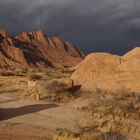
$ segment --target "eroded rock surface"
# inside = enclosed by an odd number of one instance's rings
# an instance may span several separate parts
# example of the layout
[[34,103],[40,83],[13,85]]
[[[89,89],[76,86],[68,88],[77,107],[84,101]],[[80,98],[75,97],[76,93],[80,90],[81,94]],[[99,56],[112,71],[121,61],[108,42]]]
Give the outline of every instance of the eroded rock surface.
[[82,90],[90,91],[93,92],[97,92],[101,90],[105,92],[117,92],[123,90],[127,90],[131,91],[138,92],[140,91],[140,64],[140,48],[138,47],[122,56],[110,55],[112,54],[104,53],[93,53],[87,56],[84,61],[83,61],[77,66],[76,71],[72,74],[71,79],[73,79],[75,85],[82,85]]
[[0,67],[17,67],[21,68],[36,67],[69,67],[74,66],[80,62],[84,58],[84,54],[72,44],[68,42],[64,42],[58,37],[49,37],[44,34],[42,30],[31,32],[24,32],[21,34],[15,37],[10,37],[6,31],[2,29],[0,29]]

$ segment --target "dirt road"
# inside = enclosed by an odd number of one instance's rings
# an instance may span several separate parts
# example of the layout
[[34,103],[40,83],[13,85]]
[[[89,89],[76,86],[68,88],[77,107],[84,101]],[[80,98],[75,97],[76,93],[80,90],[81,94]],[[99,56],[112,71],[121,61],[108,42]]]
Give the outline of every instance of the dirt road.
[[68,104],[63,104],[47,103],[44,101],[33,101],[28,99],[24,99],[12,93],[13,94],[7,93],[2,93],[4,94],[0,94],[0,140],[30,140],[48,140],[48,138],[52,138],[53,135],[55,131],[59,128],[66,128],[76,132],[79,131],[78,127],[76,124],[77,120],[81,117],[82,117],[86,114],[73,108]]

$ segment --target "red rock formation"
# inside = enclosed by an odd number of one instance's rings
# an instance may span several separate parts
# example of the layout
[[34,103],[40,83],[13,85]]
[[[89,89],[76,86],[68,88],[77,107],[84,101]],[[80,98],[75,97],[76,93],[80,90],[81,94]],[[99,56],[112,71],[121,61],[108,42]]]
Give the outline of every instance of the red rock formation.
[[33,67],[69,67],[74,66],[80,62],[84,57],[84,54],[73,45],[70,43],[61,41],[61,39],[57,37],[47,37],[41,30],[33,32],[24,32],[21,34],[15,37],[11,37],[7,34],[5,30],[1,29],[0,32],[0,66],[3,67],[18,67],[22,68]]
[[0,35],[2,35],[4,37],[8,37],[8,36],[7,32],[3,29],[0,29]]

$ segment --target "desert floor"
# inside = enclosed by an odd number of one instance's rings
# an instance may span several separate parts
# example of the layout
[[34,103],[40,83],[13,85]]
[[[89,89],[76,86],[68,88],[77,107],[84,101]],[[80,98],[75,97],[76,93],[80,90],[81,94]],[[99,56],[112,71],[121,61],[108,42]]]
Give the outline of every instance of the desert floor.
[[60,128],[66,128],[71,129],[74,131],[78,131],[78,127],[75,122],[81,117],[87,114],[84,114],[86,113],[80,111],[73,108],[72,108],[70,104],[65,104],[47,103],[44,101],[35,101],[27,99],[23,99],[23,98],[13,93],[12,94],[8,93],[1,93],[0,96],[0,140],[14,140],[30,139],[37,140],[42,139],[40,140],[45,140],[52,137],[56,130]]

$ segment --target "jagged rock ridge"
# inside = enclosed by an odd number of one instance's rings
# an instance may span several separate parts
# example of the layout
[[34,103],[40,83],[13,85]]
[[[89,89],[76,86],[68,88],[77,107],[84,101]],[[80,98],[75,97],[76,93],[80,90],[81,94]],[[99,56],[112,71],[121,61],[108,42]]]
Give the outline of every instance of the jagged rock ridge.
[[34,32],[24,32],[21,34],[15,37],[10,37],[7,32],[3,29],[0,29],[0,67],[18,67],[22,68],[35,67],[69,67],[74,66],[80,62],[84,57],[84,54],[77,48],[72,44],[68,42],[64,42],[58,37],[49,37],[44,34],[43,31],[39,30]]

